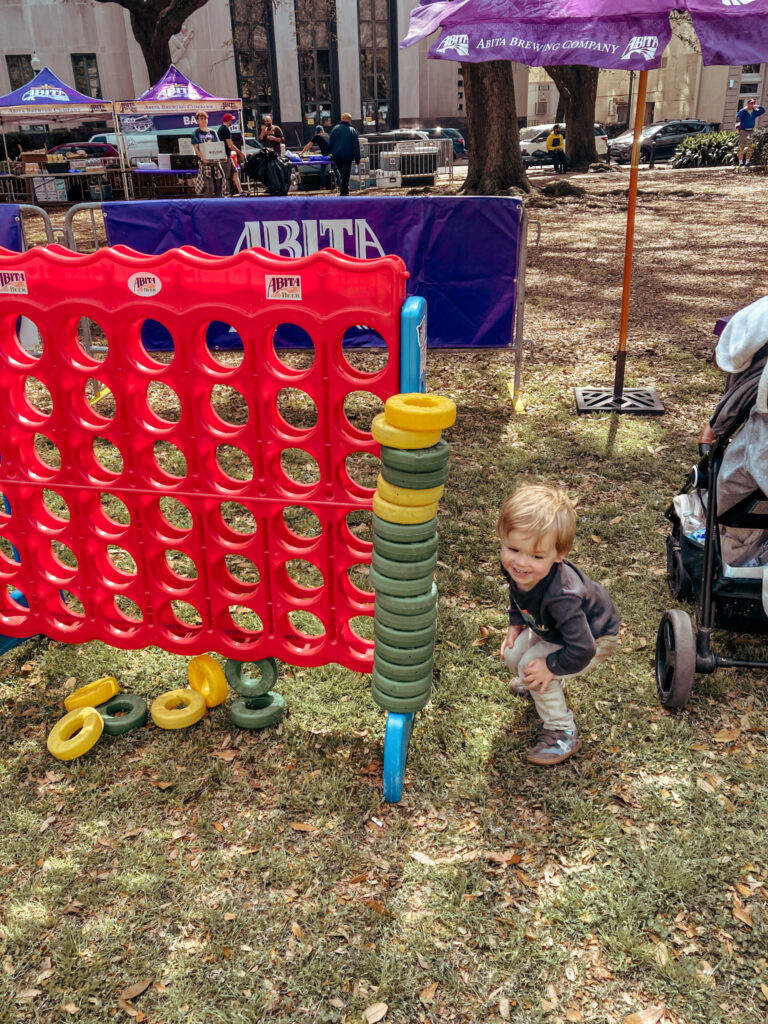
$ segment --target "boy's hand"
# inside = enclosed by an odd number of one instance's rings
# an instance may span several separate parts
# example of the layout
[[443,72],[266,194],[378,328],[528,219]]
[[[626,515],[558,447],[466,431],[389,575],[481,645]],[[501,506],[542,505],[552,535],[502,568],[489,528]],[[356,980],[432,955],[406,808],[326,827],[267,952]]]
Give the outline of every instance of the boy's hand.
[[546,692],[550,684],[556,678],[548,669],[545,658],[531,660],[524,669],[523,678],[523,682],[529,689],[542,693]]
[[503,661],[505,650],[513,645],[518,636],[523,632],[524,627],[521,625],[510,625],[500,648],[500,656]]

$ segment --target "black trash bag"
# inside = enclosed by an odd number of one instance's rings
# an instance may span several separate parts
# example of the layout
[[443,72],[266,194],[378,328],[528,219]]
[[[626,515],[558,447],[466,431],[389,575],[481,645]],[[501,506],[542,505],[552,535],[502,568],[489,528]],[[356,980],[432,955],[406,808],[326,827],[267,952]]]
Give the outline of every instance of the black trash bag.
[[273,150],[261,146],[256,153],[249,155],[242,170],[244,180],[254,180],[266,186],[268,194],[277,196],[286,195],[290,189],[292,174],[292,165],[289,159],[281,156]]

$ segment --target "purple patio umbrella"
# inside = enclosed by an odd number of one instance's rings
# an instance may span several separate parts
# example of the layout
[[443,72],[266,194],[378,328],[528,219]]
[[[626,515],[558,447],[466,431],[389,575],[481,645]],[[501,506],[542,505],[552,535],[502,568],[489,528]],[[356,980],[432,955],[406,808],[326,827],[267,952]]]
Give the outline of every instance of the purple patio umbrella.
[[578,411],[604,411],[660,413],[664,410],[653,389],[624,389],[634,226],[638,177],[639,147],[648,71],[660,67],[663,51],[671,39],[670,12],[688,12],[700,43],[704,65],[750,64],[768,61],[768,0],[425,0],[411,11],[409,30],[401,45],[405,48],[441,30],[429,53],[430,58],[467,62],[509,60],[533,66],[581,64],[602,68],[640,71],[639,77],[630,178],[620,330],[614,390],[577,389]]

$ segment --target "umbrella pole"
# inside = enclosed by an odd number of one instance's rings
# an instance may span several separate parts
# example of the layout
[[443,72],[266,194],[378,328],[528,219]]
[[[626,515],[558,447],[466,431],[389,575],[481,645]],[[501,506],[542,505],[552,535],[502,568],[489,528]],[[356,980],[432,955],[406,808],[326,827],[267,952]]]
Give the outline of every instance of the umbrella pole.
[[664,414],[664,407],[653,388],[632,388],[625,392],[624,383],[630,299],[635,219],[638,186],[640,142],[644,116],[648,72],[640,71],[638,81],[634,127],[634,134],[628,195],[627,219],[619,341],[613,390],[590,388],[575,388],[578,414],[593,412],[610,412],[644,414]]

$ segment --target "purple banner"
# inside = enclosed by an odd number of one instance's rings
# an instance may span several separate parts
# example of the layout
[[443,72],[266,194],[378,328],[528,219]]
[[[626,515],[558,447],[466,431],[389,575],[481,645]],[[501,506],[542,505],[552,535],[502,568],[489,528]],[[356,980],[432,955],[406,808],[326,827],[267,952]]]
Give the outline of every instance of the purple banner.
[[193,246],[216,255],[229,255],[244,248],[261,247],[280,255],[298,257],[328,247],[365,259],[393,253],[401,257],[410,273],[407,292],[427,300],[429,346],[499,348],[512,345],[522,210],[521,200],[508,197],[293,197],[261,197],[248,200],[212,199],[104,203],[103,207],[109,245],[122,244],[151,255],[179,246]]
[[0,207],[0,247],[17,252],[22,251],[21,218],[19,205],[3,204]]

